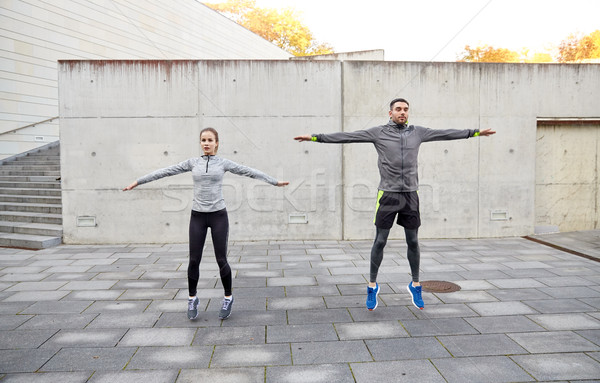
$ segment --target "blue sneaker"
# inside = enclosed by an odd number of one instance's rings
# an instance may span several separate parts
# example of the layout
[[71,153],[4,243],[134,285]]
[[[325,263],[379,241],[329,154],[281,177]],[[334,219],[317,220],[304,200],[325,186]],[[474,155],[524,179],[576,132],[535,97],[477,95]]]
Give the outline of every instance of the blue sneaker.
[[367,287],[367,297],[366,304],[368,311],[372,311],[376,308],[378,304],[377,297],[379,293],[380,289],[378,284],[377,283],[375,288]]
[[412,302],[414,306],[422,310],[424,307],[424,303],[422,299],[422,286],[413,286],[412,282],[410,282],[407,287],[407,289],[410,294],[412,298]]

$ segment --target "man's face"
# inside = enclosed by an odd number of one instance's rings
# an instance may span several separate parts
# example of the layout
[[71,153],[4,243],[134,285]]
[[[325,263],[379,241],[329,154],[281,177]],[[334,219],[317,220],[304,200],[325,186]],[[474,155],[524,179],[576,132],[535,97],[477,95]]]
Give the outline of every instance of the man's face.
[[389,112],[389,115],[393,122],[397,124],[403,124],[407,122],[408,118],[409,105],[404,102],[399,101],[393,104],[392,108]]

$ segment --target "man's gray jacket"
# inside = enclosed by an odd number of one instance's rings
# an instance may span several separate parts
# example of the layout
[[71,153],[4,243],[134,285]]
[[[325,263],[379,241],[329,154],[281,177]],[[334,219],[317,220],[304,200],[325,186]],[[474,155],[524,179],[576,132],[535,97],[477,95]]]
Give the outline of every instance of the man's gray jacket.
[[313,141],[325,143],[373,143],[378,154],[378,165],[380,176],[379,190],[394,192],[409,192],[418,190],[418,153],[421,142],[462,139],[480,135],[478,129],[433,129],[411,125],[398,125],[390,120],[387,124],[363,130],[352,132],[340,132],[328,134],[313,134]]

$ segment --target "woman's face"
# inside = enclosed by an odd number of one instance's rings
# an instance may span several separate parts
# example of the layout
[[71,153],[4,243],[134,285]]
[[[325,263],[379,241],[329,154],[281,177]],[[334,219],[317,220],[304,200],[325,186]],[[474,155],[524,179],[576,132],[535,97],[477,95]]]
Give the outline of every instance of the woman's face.
[[218,143],[215,136],[212,132],[208,131],[206,131],[201,134],[200,141],[202,149],[204,153],[204,155],[215,155],[218,144]]

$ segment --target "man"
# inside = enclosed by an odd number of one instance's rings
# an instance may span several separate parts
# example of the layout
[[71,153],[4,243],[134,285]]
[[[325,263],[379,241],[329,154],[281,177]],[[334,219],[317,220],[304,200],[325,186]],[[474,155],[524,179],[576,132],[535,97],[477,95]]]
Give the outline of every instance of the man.
[[408,247],[407,254],[413,281],[408,283],[407,290],[411,295],[413,304],[420,309],[424,308],[419,280],[420,252],[418,242],[418,229],[421,224],[419,211],[417,162],[419,146],[422,142],[459,139],[496,134],[491,130],[466,129],[462,130],[452,129],[437,130],[407,124],[409,111],[409,102],[401,97],[391,101],[389,113],[390,121],[386,124],[361,131],[306,135],[295,137],[296,141],[312,141],[326,143],[343,143],[366,142],[373,143],[378,154],[378,164],[380,179],[375,218],[376,233],[374,242],[371,250],[370,279],[367,289],[366,309],[373,311],[377,306],[377,298],[379,287],[376,281],[379,268],[383,258],[383,252],[390,232],[397,215],[397,224],[404,227],[406,240]]

